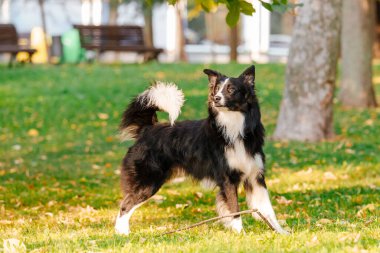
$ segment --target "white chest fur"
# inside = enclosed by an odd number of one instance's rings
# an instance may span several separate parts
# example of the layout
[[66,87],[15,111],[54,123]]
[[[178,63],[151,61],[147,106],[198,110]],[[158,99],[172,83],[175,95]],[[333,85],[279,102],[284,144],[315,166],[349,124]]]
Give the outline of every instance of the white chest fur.
[[244,144],[242,140],[237,140],[232,147],[228,147],[225,151],[225,155],[227,162],[231,169],[234,169],[242,172],[245,177],[253,175],[264,169],[263,161],[260,154],[256,154],[253,156],[246,151]]
[[245,116],[241,112],[229,111],[219,111],[217,116],[216,119],[217,123],[219,126],[223,131],[224,137],[233,143],[239,136],[244,137],[244,132]]
[[262,158],[260,154],[256,154],[253,156],[246,151],[243,140],[237,137],[244,138],[244,133],[245,119],[244,115],[240,112],[228,111],[219,111],[216,119],[218,124],[223,130],[224,137],[230,141],[233,145],[225,149],[225,155],[227,162],[231,169],[237,170],[242,172],[245,177],[251,176],[264,169],[264,166]]

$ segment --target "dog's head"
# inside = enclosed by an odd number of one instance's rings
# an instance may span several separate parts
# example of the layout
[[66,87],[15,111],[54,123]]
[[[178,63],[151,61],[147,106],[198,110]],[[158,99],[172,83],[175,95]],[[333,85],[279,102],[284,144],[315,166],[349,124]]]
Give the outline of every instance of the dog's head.
[[237,78],[229,77],[218,72],[210,69],[205,69],[204,73],[208,75],[209,83],[209,95],[208,102],[210,107],[218,111],[228,110],[229,111],[241,111],[243,112],[248,110],[250,104],[257,102],[254,89],[255,81],[255,68],[252,64],[252,66],[248,68]]

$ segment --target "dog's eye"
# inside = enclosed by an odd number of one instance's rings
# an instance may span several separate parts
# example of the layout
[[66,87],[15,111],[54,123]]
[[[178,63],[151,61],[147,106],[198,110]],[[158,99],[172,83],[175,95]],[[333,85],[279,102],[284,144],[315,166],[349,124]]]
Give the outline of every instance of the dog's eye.
[[229,86],[227,88],[228,93],[230,93],[230,94],[234,92],[235,90],[233,87]]

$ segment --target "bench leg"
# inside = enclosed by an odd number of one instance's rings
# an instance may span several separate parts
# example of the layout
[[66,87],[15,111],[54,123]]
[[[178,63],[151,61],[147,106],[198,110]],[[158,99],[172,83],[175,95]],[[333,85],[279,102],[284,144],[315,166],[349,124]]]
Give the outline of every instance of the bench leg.
[[32,58],[34,53],[29,53],[28,56],[28,62],[31,63],[32,63]]
[[17,54],[11,53],[10,60],[9,58],[8,68],[11,68],[13,66],[13,62],[15,59]]

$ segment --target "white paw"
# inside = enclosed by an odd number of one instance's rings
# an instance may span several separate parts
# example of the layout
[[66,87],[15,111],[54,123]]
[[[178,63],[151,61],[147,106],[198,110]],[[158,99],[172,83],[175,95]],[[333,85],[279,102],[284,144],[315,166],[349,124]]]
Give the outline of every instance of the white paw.
[[123,215],[121,218],[119,214],[116,220],[115,229],[116,233],[122,235],[129,235],[130,231],[129,226],[129,219],[128,215]]
[[284,235],[290,235],[290,232],[287,231],[280,227],[281,228],[277,228],[276,231],[278,233]]
[[241,233],[243,231],[242,220],[240,216],[239,218],[233,219],[230,224],[229,226],[233,231],[237,233]]

